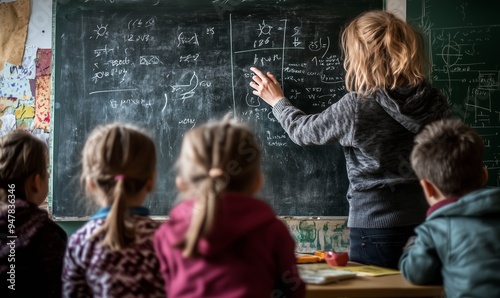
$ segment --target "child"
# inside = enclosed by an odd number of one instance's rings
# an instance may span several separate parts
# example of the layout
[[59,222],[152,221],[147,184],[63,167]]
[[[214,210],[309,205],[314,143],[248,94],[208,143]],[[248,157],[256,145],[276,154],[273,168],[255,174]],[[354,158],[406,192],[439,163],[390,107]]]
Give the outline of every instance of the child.
[[345,82],[348,93],[321,113],[308,115],[293,106],[284,94],[275,76],[270,73],[265,74],[255,68],[250,68],[256,75],[250,83],[254,94],[260,97],[273,107],[273,114],[294,142],[300,145],[319,145],[339,142],[343,147],[346,159],[347,172],[350,183],[347,196],[350,205],[348,223],[350,234],[350,260],[366,264],[395,268],[407,239],[414,234],[414,228],[425,219],[426,201],[409,163],[409,156],[413,143],[413,137],[425,124],[449,115],[449,106],[442,94],[425,80],[423,65],[423,50],[419,43],[419,36],[415,30],[389,12],[381,11],[368,11],[355,18],[343,31],[341,41],[344,54]]
[[1,234],[0,243],[0,297],[31,297],[34,289],[39,297],[61,297],[61,277],[64,253],[67,241],[67,235],[59,226],[50,219],[46,211],[38,208],[47,198],[49,177],[48,168],[48,149],[46,144],[29,133],[22,131],[14,131],[0,138],[0,230]]
[[448,120],[438,121],[427,126],[415,139],[416,144],[411,155],[412,165],[419,179],[430,207],[427,213],[427,220],[416,229],[417,237],[410,239],[399,264],[402,274],[409,282],[420,285],[444,283],[446,297],[500,297],[500,276],[498,272],[500,265],[500,188],[482,188],[488,179],[488,172],[483,166],[483,157],[484,143],[475,131],[458,120]]
[[159,225],[148,217],[150,211],[142,206],[147,196],[153,189],[156,177],[156,157],[155,146],[151,138],[133,125],[109,124],[96,127],[91,133],[86,142],[83,151],[81,183],[85,186],[87,194],[93,197],[102,208],[81,228],[71,236],[66,253],[63,274],[63,297],[164,297],[163,280],[159,274],[159,264],[153,248],[153,235]]
[[169,220],[160,227],[155,236],[155,248],[161,262],[161,272],[165,280],[165,289],[169,298],[190,297],[304,297],[306,288],[299,277],[295,261],[295,243],[286,227],[277,217],[268,204],[254,197],[263,182],[260,166],[261,151],[253,134],[246,126],[226,121],[205,124],[186,133],[177,165],[178,169],[177,186],[185,198],[171,210]]

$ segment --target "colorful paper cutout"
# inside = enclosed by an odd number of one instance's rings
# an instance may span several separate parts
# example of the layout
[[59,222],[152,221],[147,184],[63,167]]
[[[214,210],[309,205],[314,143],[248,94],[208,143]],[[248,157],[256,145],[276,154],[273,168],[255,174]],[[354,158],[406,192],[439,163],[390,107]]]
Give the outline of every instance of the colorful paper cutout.
[[51,65],[52,53],[51,49],[38,49],[36,56],[36,76],[43,76],[50,75],[51,73]]
[[16,119],[21,120],[25,120],[30,118],[34,118],[35,113],[34,112],[34,107],[32,106],[27,106],[23,104],[21,104],[18,109],[15,110],[15,113]]
[[13,97],[18,98],[22,100],[32,100],[32,93],[30,85],[29,79],[16,79],[4,77],[3,79],[0,77],[1,82],[0,85],[1,86],[0,91],[0,97]]
[[16,119],[14,114],[14,110],[18,107],[19,101],[17,98],[0,97],[0,137],[15,129],[16,127]]
[[34,79],[36,72],[36,60],[37,48],[33,46],[25,48],[23,57],[21,65],[15,65],[11,63],[7,62],[4,63],[4,68],[0,72],[0,76],[13,79]]
[[42,129],[45,131],[49,131],[50,121],[50,105],[51,83],[50,76],[38,76],[36,79],[36,89],[35,110],[34,127]]

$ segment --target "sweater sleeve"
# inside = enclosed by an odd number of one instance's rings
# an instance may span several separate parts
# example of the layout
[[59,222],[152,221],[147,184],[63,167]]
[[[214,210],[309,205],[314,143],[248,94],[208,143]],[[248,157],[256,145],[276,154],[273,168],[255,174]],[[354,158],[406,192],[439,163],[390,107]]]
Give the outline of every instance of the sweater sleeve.
[[421,285],[442,284],[442,278],[441,271],[442,263],[440,259],[434,242],[429,232],[425,227],[425,223],[416,229],[417,234],[416,238],[410,238],[399,261],[399,269],[406,280],[413,284]]
[[355,118],[355,110],[356,104],[352,94],[348,93],[337,102],[333,104],[321,113],[308,115],[291,104],[287,98],[281,99],[273,108],[273,113],[292,141],[299,145],[319,145],[330,144],[338,142],[343,146],[347,146],[351,145]]

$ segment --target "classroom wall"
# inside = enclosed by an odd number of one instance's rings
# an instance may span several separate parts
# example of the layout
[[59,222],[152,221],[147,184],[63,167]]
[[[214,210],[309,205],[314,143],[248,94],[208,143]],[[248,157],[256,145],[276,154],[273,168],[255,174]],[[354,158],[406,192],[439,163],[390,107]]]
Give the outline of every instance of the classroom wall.
[[[329,250],[334,249],[338,251],[347,251],[349,240],[346,218],[341,217],[337,218],[297,217],[284,217],[283,220],[291,232],[297,243],[297,251],[302,252],[312,252],[315,250]],[[32,7],[26,44],[26,48],[33,48],[50,49],[52,44],[52,0],[31,0]],[[392,11],[404,20],[406,17],[406,0],[386,0],[386,6],[387,10]],[[86,221],[58,221],[57,223],[70,235],[84,224]],[[0,0],[0,3],[7,2],[11,2],[14,0]],[[37,131],[37,133],[48,133],[48,131],[42,132]]]
[[[25,47],[25,56],[32,53],[38,49],[51,49],[52,45],[52,0],[30,0],[31,9],[30,18]],[[35,129],[33,123],[33,119],[25,118],[23,124],[36,135],[40,138],[46,140],[48,143],[49,130]],[[68,234],[72,233],[83,224],[83,222],[73,221],[71,222],[58,222],[61,226]],[[28,97],[33,97],[35,94],[30,94],[25,97],[22,104],[29,106],[33,104],[34,99]],[[4,66],[5,72],[0,74],[6,77],[10,65],[6,63]],[[25,79],[16,77],[17,81],[13,81],[19,85],[23,85]],[[21,118],[15,110],[17,125],[20,126]],[[0,0],[0,3],[8,3],[13,2],[16,0]],[[4,112],[8,113],[11,111],[0,110],[0,116],[2,116]],[[2,128],[2,124],[0,124],[0,128]]]

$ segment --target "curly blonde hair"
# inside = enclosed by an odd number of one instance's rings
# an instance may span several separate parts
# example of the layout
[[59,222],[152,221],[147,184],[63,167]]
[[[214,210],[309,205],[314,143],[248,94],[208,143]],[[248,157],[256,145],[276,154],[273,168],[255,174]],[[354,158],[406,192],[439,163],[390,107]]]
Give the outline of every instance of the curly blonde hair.
[[386,89],[393,90],[398,87],[414,87],[420,84],[425,80],[423,39],[419,32],[393,14],[385,11],[370,11],[361,14],[349,23],[342,33],[341,38],[341,45],[344,56],[344,67],[346,71],[345,81],[347,90],[356,92],[363,97],[368,95],[379,89]]

